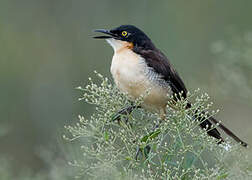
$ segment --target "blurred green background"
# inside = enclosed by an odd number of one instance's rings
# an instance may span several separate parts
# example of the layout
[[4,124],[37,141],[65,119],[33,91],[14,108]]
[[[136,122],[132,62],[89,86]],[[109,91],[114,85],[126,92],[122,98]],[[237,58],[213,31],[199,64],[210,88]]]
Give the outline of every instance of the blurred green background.
[[[66,167],[67,161],[73,158],[72,154],[78,154],[78,150],[62,139],[64,125],[76,122],[78,114],[83,114],[87,116],[92,112],[92,108],[78,101],[80,94],[74,87],[85,85],[89,76],[94,77],[94,69],[111,78],[109,71],[113,53],[112,48],[103,41],[99,41],[92,39],[94,29],[99,28],[109,29],[124,24],[133,24],[142,29],[169,58],[183,79],[189,90],[200,88],[209,94],[216,107],[221,110],[218,117],[240,137],[252,145],[251,117],[252,103],[252,11],[252,0],[239,1],[235,0],[184,0],[180,1],[172,0],[151,1],[143,0],[118,1],[111,0],[0,0],[0,7],[0,157],[10,160],[10,168],[15,174],[28,168],[31,174],[41,172],[47,173],[51,171],[51,163]],[[6,164],[1,162],[0,166]]]

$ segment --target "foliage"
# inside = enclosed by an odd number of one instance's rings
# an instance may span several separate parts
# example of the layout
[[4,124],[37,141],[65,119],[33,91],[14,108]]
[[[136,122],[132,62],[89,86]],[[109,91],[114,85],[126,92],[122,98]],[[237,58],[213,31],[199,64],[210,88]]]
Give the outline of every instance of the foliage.
[[[66,129],[70,132],[70,136],[63,135],[67,140],[81,143],[81,149],[83,157],[70,163],[73,166],[79,169],[78,177],[85,179],[184,179],[247,179],[251,178],[252,173],[244,151],[238,144],[231,142],[227,139],[225,143],[218,145],[215,139],[207,135],[205,130],[198,128],[199,121],[194,121],[192,114],[199,113],[204,111],[206,116],[212,116],[216,114],[216,111],[209,111],[213,103],[209,103],[209,97],[206,93],[200,95],[198,90],[191,94],[188,93],[188,99],[178,98],[177,102],[172,101],[168,102],[166,118],[162,122],[157,114],[148,112],[142,109],[135,109],[132,114],[122,115],[120,121],[112,121],[113,118],[119,110],[132,104],[126,94],[121,93],[109,80],[98,73],[96,73],[102,84],[95,84],[90,77],[90,83],[85,88],[79,87],[77,88],[83,92],[83,96],[79,99],[95,106],[95,112],[89,119],[79,115],[79,122],[73,126],[66,126]],[[134,106],[142,103],[143,96],[134,102]],[[184,108],[189,100],[193,106],[189,109]],[[140,152],[136,160],[136,153],[139,148]],[[154,126],[158,123],[158,128],[154,130]]]

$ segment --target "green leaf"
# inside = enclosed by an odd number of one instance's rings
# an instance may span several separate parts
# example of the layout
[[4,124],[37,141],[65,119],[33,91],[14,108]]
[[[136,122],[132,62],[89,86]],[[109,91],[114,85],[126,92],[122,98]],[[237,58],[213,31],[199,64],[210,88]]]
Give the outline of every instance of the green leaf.
[[111,121],[116,121],[119,117],[120,119],[121,114],[117,113],[115,113],[111,115]]
[[124,160],[134,160],[129,156],[128,156],[124,158],[126,159]]
[[217,177],[217,180],[227,179],[226,178],[228,177],[228,173],[225,173],[221,174],[221,175]]
[[161,131],[158,129],[156,131],[152,132],[145,136],[141,139],[141,142],[145,142],[146,143],[150,138],[150,140],[155,138],[159,135]]
[[104,133],[104,137],[105,141],[108,141],[109,139],[109,134],[106,130]]

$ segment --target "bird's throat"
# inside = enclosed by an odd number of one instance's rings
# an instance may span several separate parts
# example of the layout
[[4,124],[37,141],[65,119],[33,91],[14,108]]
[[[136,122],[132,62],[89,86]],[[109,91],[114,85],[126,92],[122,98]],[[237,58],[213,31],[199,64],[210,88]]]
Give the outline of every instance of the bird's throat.
[[110,39],[106,39],[106,40],[112,47],[114,51],[114,52],[123,51],[125,49],[133,49],[134,46],[133,43],[125,41],[118,40],[111,38]]

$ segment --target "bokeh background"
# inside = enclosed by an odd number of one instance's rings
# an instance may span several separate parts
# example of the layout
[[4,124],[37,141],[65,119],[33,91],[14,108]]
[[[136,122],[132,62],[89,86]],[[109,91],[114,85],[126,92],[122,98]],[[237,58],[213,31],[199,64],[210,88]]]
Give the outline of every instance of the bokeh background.
[[[252,8],[252,0],[239,1],[235,0],[193,0],[171,1],[163,0],[159,1],[135,0],[124,1],[106,0],[1,0],[0,5],[0,161],[0,180],[6,169],[12,173],[11,178],[20,177],[20,173],[34,176],[46,174],[47,179],[57,179],[64,174],[64,178],[71,179],[72,171],[66,163],[78,155],[79,151],[75,144],[67,142],[61,138],[64,133],[64,125],[76,123],[78,114],[89,116],[93,109],[89,106],[78,101],[80,94],[74,87],[86,85],[88,77],[94,77],[94,69],[111,78],[109,70],[113,51],[105,42],[92,39],[94,28],[113,28],[122,24],[133,24],[144,30],[158,47],[168,56],[190,91],[199,88],[211,96],[216,108],[221,110],[217,117],[248,143],[252,145],[252,121],[251,117],[252,103]],[[1,171],[1,167],[5,169]]]

